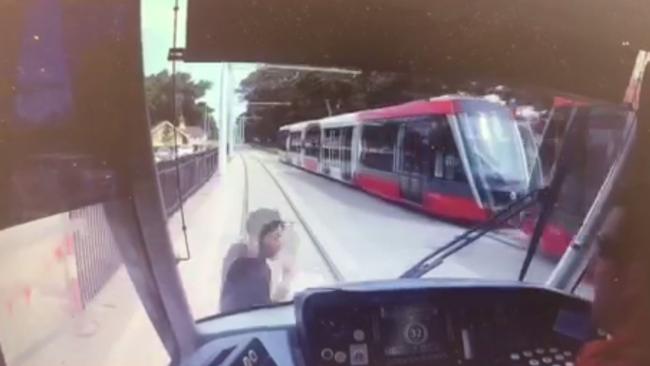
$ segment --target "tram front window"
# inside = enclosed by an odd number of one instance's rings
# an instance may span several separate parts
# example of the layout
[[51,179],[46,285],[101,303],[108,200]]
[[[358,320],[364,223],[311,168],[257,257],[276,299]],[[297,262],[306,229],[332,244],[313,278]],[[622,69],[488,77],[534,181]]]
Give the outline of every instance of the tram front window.
[[[509,203],[530,193],[532,171],[547,169],[537,162],[540,142],[555,136],[544,137],[516,121],[504,95],[500,100],[487,97],[494,84],[486,82],[469,92],[464,84],[453,85],[443,96],[438,80],[424,80],[419,74],[335,70],[305,66],[230,64],[236,82],[229,91],[236,102],[213,107],[243,111],[237,118],[247,121],[244,141],[234,141],[233,153],[223,162],[228,170],[186,198],[185,208],[190,250],[197,256],[178,265],[195,319],[293,300],[293,296],[306,288],[366,280],[382,280],[398,278],[435,249],[440,248],[475,225],[486,223]],[[526,256],[536,211],[529,211],[493,229],[470,246],[457,252],[425,276],[452,278],[516,279]],[[544,284],[578,228],[554,214],[551,228],[543,228],[544,236],[526,281]],[[529,92],[515,105],[534,105],[538,116],[554,107],[547,95]],[[185,243],[179,214],[169,219],[176,253],[185,254]],[[175,180],[161,181],[166,195],[176,192]],[[575,202],[562,195],[558,206],[574,208]],[[605,126],[622,117],[605,115]],[[588,196],[584,207],[589,207],[595,195]],[[195,243],[211,243],[206,250]],[[206,292],[203,283],[215,284]],[[261,102],[260,95],[274,96]],[[204,271],[193,270],[200,264]],[[612,157],[620,151],[612,149]]]
[[[428,254],[478,224],[485,223],[508,203],[530,192],[534,168],[551,177],[552,160],[543,165],[537,162],[544,129],[531,130],[515,121],[514,111],[524,106],[531,116],[546,116],[553,108],[554,93],[536,85],[513,88],[502,80],[482,79],[482,75],[447,79],[445,74],[383,71],[370,67],[362,69],[266,63],[220,63],[201,65],[189,63],[178,64],[178,77],[210,88],[201,91],[209,108],[196,109],[186,100],[181,111],[188,129],[180,128],[182,136],[205,123],[214,125],[209,147],[234,146],[221,162],[225,172],[186,198],[184,210],[192,259],[178,264],[193,316],[198,319],[211,315],[292,300],[293,295],[306,288],[348,282],[397,278]],[[530,236],[525,220],[504,226],[499,227],[445,261],[444,265],[426,275],[450,278],[516,279],[526,254]],[[532,261],[528,282],[544,283],[567,245],[563,240],[547,259],[547,232],[544,228],[545,239]],[[151,89],[170,80],[156,54],[144,52],[146,80]],[[184,225],[175,213],[168,222],[176,253],[185,254]],[[150,90],[152,127],[172,118],[159,104],[155,90]],[[263,298],[233,306],[232,298],[255,288],[263,293]],[[168,7],[148,0],[142,14],[161,14]],[[161,180],[164,196],[175,193],[175,179]],[[155,46],[156,29],[145,29],[145,45]],[[230,137],[234,120],[245,128],[240,139]],[[280,243],[279,253],[261,253],[261,247]],[[564,230],[567,238],[575,234],[561,218]],[[275,213],[259,218],[254,213],[268,209]],[[224,116],[229,116],[231,125],[221,125]],[[244,257],[232,268],[234,257]]]
[[512,192],[516,194],[522,193],[529,188],[529,169],[527,165],[527,155],[517,123],[509,113],[507,109],[485,109],[460,113],[459,123],[465,144],[468,162],[479,187],[489,192]]

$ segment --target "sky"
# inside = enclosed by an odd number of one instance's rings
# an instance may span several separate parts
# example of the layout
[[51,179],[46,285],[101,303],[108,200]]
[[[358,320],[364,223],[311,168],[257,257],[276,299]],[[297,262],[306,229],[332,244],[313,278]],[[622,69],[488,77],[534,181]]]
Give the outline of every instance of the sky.
[[[165,69],[171,70],[171,65],[167,60],[168,49],[172,47],[173,33],[174,0],[142,0],[142,30],[144,69],[146,75],[157,73]],[[215,117],[219,116],[219,102],[220,92],[219,77],[220,69],[223,65],[216,63],[201,63],[189,64],[178,62],[176,66],[177,71],[191,73],[193,80],[207,80],[212,82],[213,86],[202,99],[215,109]],[[239,82],[255,69],[255,65],[247,64],[235,64],[231,77],[231,87],[226,92],[233,93]],[[185,47],[186,13],[187,0],[179,0],[177,47]],[[238,96],[234,95],[230,98],[233,102],[231,106],[231,115],[236,116],[245,110],[246,106],[245,102],[240,102]]]

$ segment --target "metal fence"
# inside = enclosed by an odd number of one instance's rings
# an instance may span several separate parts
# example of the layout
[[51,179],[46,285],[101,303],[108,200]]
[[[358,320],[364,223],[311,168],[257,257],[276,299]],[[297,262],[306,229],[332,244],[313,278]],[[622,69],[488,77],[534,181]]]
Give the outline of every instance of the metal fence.
[[[166,161],[157,163],[158,173],[166,209],[168,215],[173,214],[180,206],[179,190],[184,200],[190,196],[204,184],[215,172],[217,168],[218,159],[217,150],[212,150],[179,158],[179,162],[173,161]],[[180,171],[180,183],[179,185],[177,171]]]
[[[88,302],[94,298],[121,265],[122,261],[114,238],[103,210],[102,203],[70,211],[70,219],[78,223],[78,229],[74,231],[73,240],[75,261],[76,265],[76,285],[73,294],[80,308],[85,307]],[[179,158],[178,169],[175,161],[157,162],[158,174],[167,216],[171,216],[180,206],[180,196],[187,199],[210,179],[216,171],[218,159],[216,149]],[[180,186],[178,173],[180,171]]]
[[122,262],[113,234],[109,226],[101,203],[71,211],[69,215],[77,227],[73,232],[74,262],[76,266],[76,280],[71,288],[74,308],[80,311],[99,292],[116,271]]

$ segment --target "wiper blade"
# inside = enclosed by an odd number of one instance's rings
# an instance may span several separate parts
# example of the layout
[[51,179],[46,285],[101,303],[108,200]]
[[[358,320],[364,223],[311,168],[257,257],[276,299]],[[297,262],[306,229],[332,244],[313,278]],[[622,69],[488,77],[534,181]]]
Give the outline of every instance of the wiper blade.
[[538,202],[540,196],[544,194],[545,189],[533,190],[513,201],[506,207],[498,212],[489,220],[474,227],[469,229],[451,241],[438,248],[428,255],[423,258],[412,267],[400,276],[400,278],[418,278],[422,276],[443,263],[445,259],[472,243],[487,233],[491,231],[519,213]]

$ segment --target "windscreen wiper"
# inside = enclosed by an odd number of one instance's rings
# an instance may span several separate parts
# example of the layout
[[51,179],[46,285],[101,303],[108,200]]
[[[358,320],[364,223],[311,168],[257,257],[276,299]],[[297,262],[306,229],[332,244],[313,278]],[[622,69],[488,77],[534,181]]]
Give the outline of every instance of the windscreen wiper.
[[[554,211],[556,202],[558,201],[561,190],[570,168],[576,164],[576,154],[571,153],[574,149],[581,148],[585,149],[587,128],[586,121],[588,114],[588,110],[580,110],[576,107],[574,107],[569,118],[556,164],[552,178],[547,189],[547,193],[540,202],[541,206],[539,215],[531,236],[526,254],[518,275],[518,280],[523,281],[531,264],[537,249],[544,230]],[[580,119],[583,123],[575,123],[576,119]]]
[[546,189],[533,190],[522,196],[514,200],[507,206],[503,209],[497,212],[491,219],[472,228],[435,250],[430,254],[426,256],[399,277],[402,278],[418,278],[442,264],[446,258],[452,255],[475,241],[487,233],[500,226],[508,220],[517,215],[524,210],[532,206],[538,202],[540,197],[544,195]]

